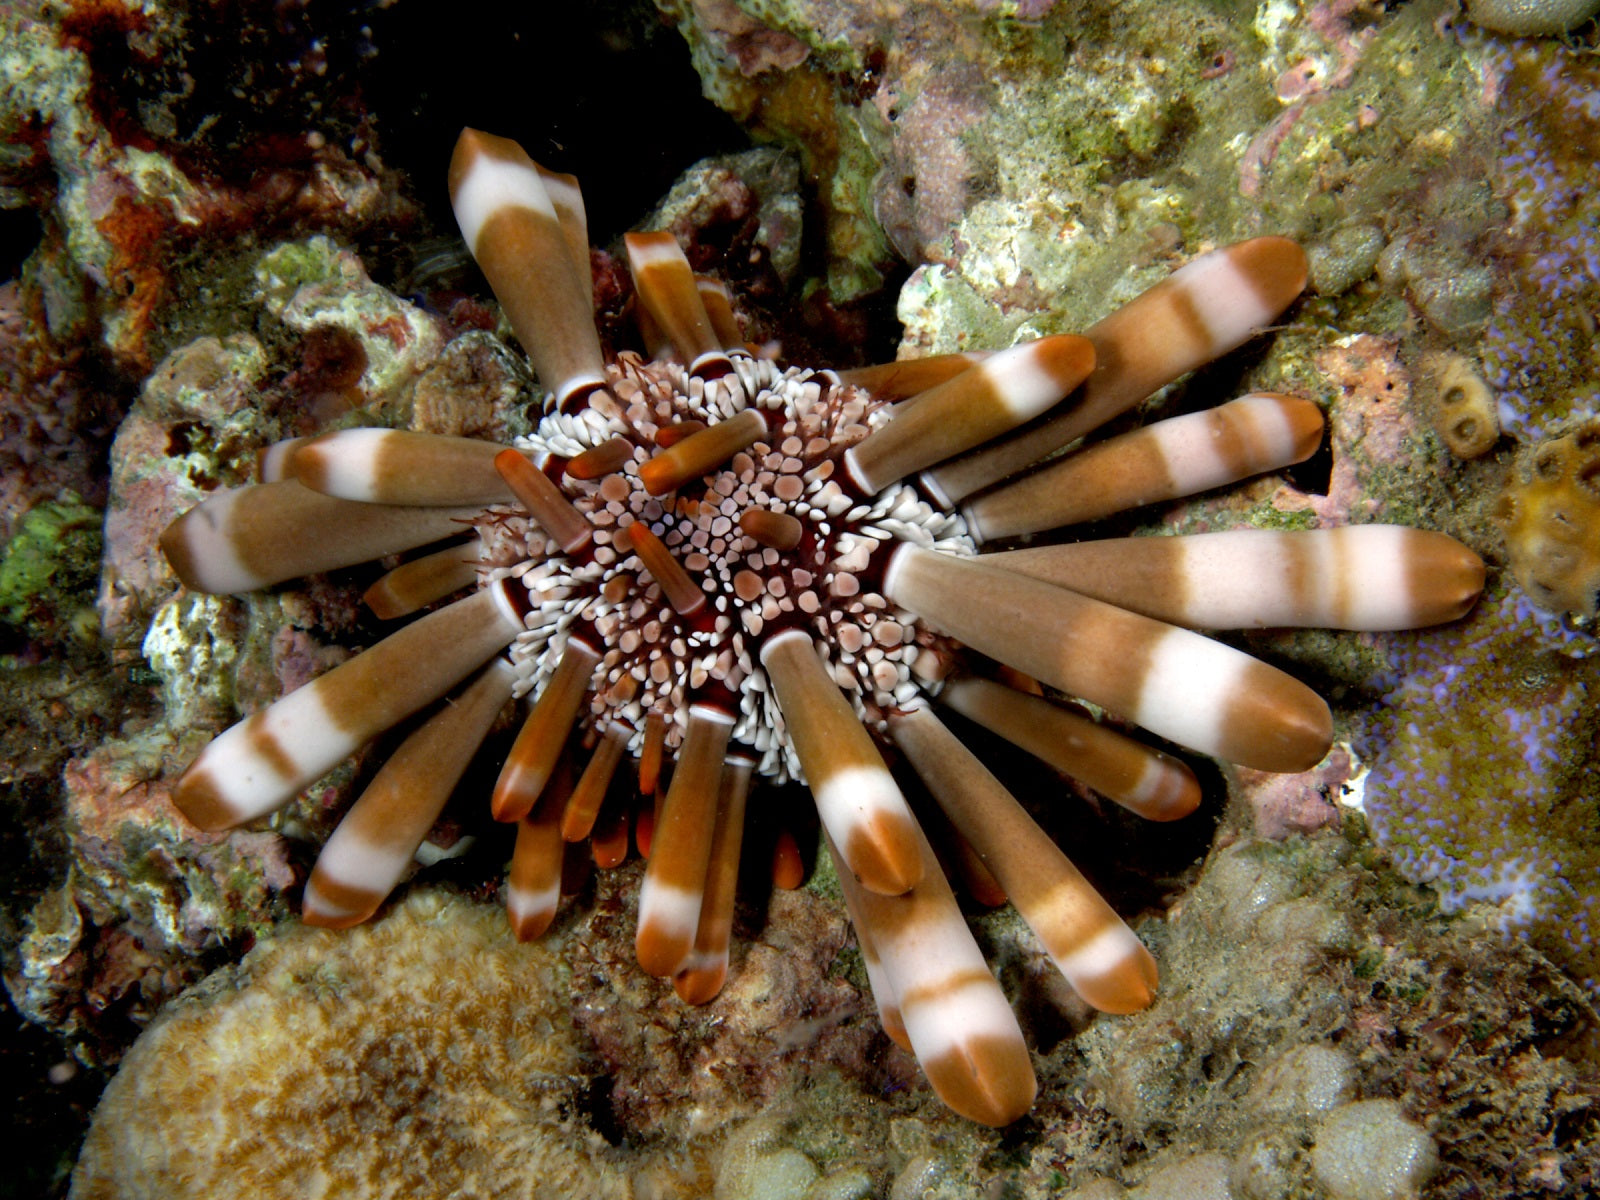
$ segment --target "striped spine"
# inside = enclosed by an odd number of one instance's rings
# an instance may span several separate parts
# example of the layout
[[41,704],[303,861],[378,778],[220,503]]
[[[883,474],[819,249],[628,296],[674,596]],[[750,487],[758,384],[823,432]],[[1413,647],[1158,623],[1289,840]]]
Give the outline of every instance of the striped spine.
[[498,778],[491,799],[491,809],[496,821],[517,821],[529,813],[549,782],[601,655],[593,645],[576,635],[568,637],[561,659],[521,728]]
[[891,895],[903,893],[918,883],[922,869],[915,821],[872,740],[821,661],[809,634],[792,628],[767,639],[761,649],[761,662],[766,670],[824,826],[851,870],[871,892]]
[[425,506],[456,506],[507,503],[514,494],[495,469],[493,460],[505,447],[483,440],[387,429],[365,428],[336,431],[299,442],[288,459],[287,469],[306,486],[328,495],[370,503]]
[[1046,412],[1086,378],[1094,365],[1094,348],[1084,337],[1057,334],[1002,351],[897,408],[892,419],[844,453],[845,470],[864,494],[872,494],[925,467],[963,453]]
[[719,994],[727,976],[746,802],[756,764],[743,754],[729,756],[723,766],[718,793],[715,829],[711,845],[703,898],[691,953],[674,977],[674,989],[685,1003],[704,1004]]
[[894,551],[885,574],[885,593],[891,600],[973,648],[1065,692],[1088,700],[1189,748],[1262,770],[1285,772],[1304,771],[1319,762],[1332,742],[1331,714],[1321,698],[1293,678],[1238,651],[1195,634],[987,564],[904,545]]
[[640,302],[693,375],[717,377],[731,369],[731,363],[701,299],[695,276],[678,242],[670,232],[626,233],[624,240],[632,276]]
[[1027,694],[989,680],[970,677],[951,681],[939,692],[938,701],[1147,820],[1162,821],[1178,820],[1195,811],[1201,800],[1200,784],[1185,763],[1039,696]]
[[1194,260],[1085,332],[1096,352],[1096,367],[1073,404],[1045,421],[971,455],[925,473],[924,483],[950,507],[972,494],[1042,460],[1125,411],[1174,379],[1237,347],[1277,317],[1302,292],[1307,274],[1306,256],[1297,244],[1282,237],[1260,237],[1219,249]]
[[830,836],[829,845],[862,944],[871,946],[888,999],[878,998],[886,1030],[898,1024],[935,1092],[956,1113],[996,1128],[1017,1119],[1030,1108],[1038,1089],[1028,1052],[1012,1010],[977,947],[926,839],[913,827],[922,880],[905,895],[885,896],[860,887]]
[[414,622],[216,737],[201,753],[175,786],[174,801],[190,820],[205,830],[220,830],[246,822],[274,810],[373,737],[439,697],[503,649],[522,631],[527,598],[513,581],[501,581]]
[[449,169],[449,194],[465,241],[499,301],[515,333],[532,360],[540,382],[552,392],[563,410],[575,406],[587,393],[605,385],[604,361],[592,316],[592,297],[547,185],[547,175],[515,142],[467,128],[459,137]]
[[1401,526],[1363,525],[1312,531],[1235,530],[1192,535],[1101,540],[984,555],[984,562],[1065,587],[1159,620],[1198,629],[1309,627],[1378,631],[1418,628],[1458,619],[1470,610],[1484,586],[1485,567],[1478,555],[1448,535]]
[[346,567],[424,545],[461,532],[467,522],[480,514],[480,508],[421,508],[362,503],[323,495],[292,479],[220,491],[167,526],[158,542],[180,581],[193,590],[214,594],[244,593],[305,575]]
[[1019,480],[978,497],[962,509],[970,530],[978,540],[985,541],[1054,529],[1205,491],[1306,459],[1317,450],[1323,430],[1322,414],[1315,404],[1295,396],[1254,393],[1206,411],[1170,418],[1069,455]]
[[543,935],[553,921],[559,905],[566,844],[560,833],[560,823],[572,787],[570,761],[562,754],[552,768],[551,777],[532,809],[517,820],[517,832],[508,873],[506,904],[509,922],[518,942],[531,941]]
[[724,709],[707,703],[690,706],[688,725],[668,792],[658,820],[640,896],[635,944],[638,963],[649,975],[672,976],[686,965],[693,950],[711,860],[723,762],[735,718]]
[[511,693],[516,671],[502,656],[485,668],[465,689],[408,736],[393,753],[343,818],[323,847],[306,885],[301,913],[307,924],[343,929],[367,920],[397,885]]
[[972,845],[1075,991],[1090,1005],[1105,1012],[1128,1013],[1147,1008],[1155,996],[1157,964],[1136,936],[980,761],[944,726],[924,702],[889,717],[892,736],[963,837]]

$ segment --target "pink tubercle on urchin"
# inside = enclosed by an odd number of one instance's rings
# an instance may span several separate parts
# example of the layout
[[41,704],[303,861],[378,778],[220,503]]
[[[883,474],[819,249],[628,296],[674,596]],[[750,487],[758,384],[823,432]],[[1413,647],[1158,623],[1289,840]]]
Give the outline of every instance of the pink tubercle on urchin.
[[[1019,672],[1197,751],[1280,772],[1313,767],[1332,742],[1328,706],[1298,680],[1180,625],[1345,624],[1350,594],[1385,598],[1360,610],[1361,629],[1445,621],[1471,605],[1483,580],[1477,556],[1441,535],[1402,530],[1315,546],[1293,533],[1211,543],[1197,556],[1100,554],[1084,580],[1167,606],[1150,616],[1133,600],[1080,595],[1043,567],[979,549],[1016,531],[996,514],[1041,509],[1042,528],[1085,517],[1036,501],[1039,475],[1007,479],[1273,321],[1304,285],[1304,255],[1284,238],[1257,239],[1204,256],[1079,337],[1056,335],[993,354],[847,373],[782,366],[743,347],[722,293],[696,279],[670,237],[636,236],[629,245],[646,342],[659,352],[605,354],[593,329],[581,194],[507,141],[468,131],[458,145],[450,180],[464,234],[552,396],[535,430],[513,445],[362,430],[278,447],[264,459],[275,481],[236,491],[186,513],[162,540],[182,581],[198,590],[242,590],[430,544],[453,528],[473,539],[405,563],[368,593],[386,617],[449,602],[217,738],[190,767],[174,793],[180,809],[208,830],[267,814],[380,730],[446,700],[403,744],[326,845],[305,891],[305,919],[337,926],[365,919],[383,903],[508,695],[529,708],[492,798],[494,816],[518,825],[507,905],[517,937],[538,936],[556,916],[565,843],[592,838],[597,861],[616,862],[623,758],[639,761],[639,791],[659,802],[639,910],[637,959],[696,1004],[713,998],[725,977],[745,796],[756,784],[809,783],[853,916],[886,1030],[916,1053],[940,1098],[967,1117],[998,1126],[1028,1110],[1036,1087],[1016,1018],[973,943],[898,779],[901,765],[920,776],[1086,1001],[1110,1012],[1136,1011],[1155,996],[1156,964],[1135,936],[938,716],[946,703],[1155,820],[1192,812],[1200,791],[1182,761],[1029,691]],[[1184,419],[1120,452],[1114,508],[1218,486],[1305,456],[1322,419],[1307,401],[1272,396],[1241,404],[1239,420]],[[1264,585],[1197,606],[1192,591],[1274,562],[1289,564]],[[1415,538],[1444,566],[1435,573],[1405,568]]]

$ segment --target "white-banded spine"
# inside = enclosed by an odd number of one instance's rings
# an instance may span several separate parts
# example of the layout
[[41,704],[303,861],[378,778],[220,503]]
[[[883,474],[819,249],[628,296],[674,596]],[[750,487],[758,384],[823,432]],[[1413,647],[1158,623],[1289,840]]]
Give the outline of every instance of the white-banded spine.
[[962,511],[975,538],[986,541],[1063,527],[1146,505],[1191,495],[1301,461],[1316,451],[1324,426],[1319,408],[1298,396],[1252,394],[1211,409],[1164,420],[1074,453],[971,501]]
[[1083,333],[1095,346],[1096,367],[1072,404],[1038,425],[923,474],[931,490],[951,505],[1042,460],[1125,411],[1167,383],[1239,345],[1279,315],[1303,289],[1307,275],[1305,252],[1288,238],[1258,237],[1202,255]]
[[869,891],[891,895],[905,892],[919,881],[923,864],[917,846],[920,835],[906,802],[865,729],[820,660],[810,636],[796,628],[768,638],[761,648],[761,661],[768,674],[824,826],[856,876]]
[[174,788],[174,801],[190,820],[206,830],[223,829],[249,821],[278,807],[376,735],[438,698],[510,643],[523,628],[524,601],[513,583],[504,580],[413,623],[219,735],[198,756]]
[[637,295],[659,329],[664,333],[692,374],[711,377],[723,375],[732,367],[704,306],[692,270],[678,242],[670,232],[626,233],[624,240]]
[[532,361],[541,383],[553,392],[561,409],[571,408],[587,393],[605,385],[604,361],[592,317],[592,301],[540,169],[516,142],[466,128],[458,140],[449,170],[449,193],[464,238]]
[[1149,617],[1196,629],[1312,627],[1373,631],[1418,628],[1457,619],[1469,611],[1483,588],[1486,568],[1477,554],[1446,534],[1400,526],[1364,525],[1310,531],[1238,530],[1179,536],[1112,539],[1027,549],[982,556],[997,566],[1075,590]]
[[1293,678],[1242,653],[1201,636],[984,563],[903,545],[893,551],[885,576],[885,595],[938,629],[972,647],[1069,694],[1079,696],[1191,749],[1267,771],[1301,771],[1318,763],[1332,742],[1331,714],[1321,698]]
[[298,442],[289,458],[286,469],[305,486],[328,495],[369,503],[424,506],[486,505],[509,502],[514,494],[494,468],[495,457],[505,448],[489,441],[388,429],[364,428],[332,432]]
[[1060,850],[975,756],[944,726],[925,703],[919,703],[889,717],[892,736],[963,837],[971,844],[1077,993],[1094,1008],[1115,1013],[1137,1012],[1152,1003],[1157,982],[1157,964],[1139,940]]
[[220,491],[173,522],[161,533],[160,546],[179,579],[193,590],[214,594],[245,593],[301,576],[350,566],[459,534],[480,508],[429,508],[370,504],[323,495],[292,479]]
[[635,944],[638,963],[649,975],[672,976],[686,965],[693,949],[711,860],[723,763],[734,720],[727,710],[708,704],[695,704],[690,707],[688,725],[670,786],[656,824],[647,870],[641,887]]
[[507,878],[507,910],[509,922],[518,941],[530,941],[543,935],[553,921],[559,905],[566,845],[559,829],[572,786],[570,761],[564,753],[552,767],[550,778],[533,807],[516,821],[517,831]]
[[690,1004],[705,1004],[719,994],[727,976],[746,802],[751,784],[755,764],[747,755],[735,754],[726,758],[719,783],[715,824],[700,913],[691,953],[674,977],[674,988],[681,999]]
[[873,947],[893,1008],[880,1004],[880,1011],[897,1013],[908,1041],[933,1089],[948,1106],[967,1118],[992,1127],[1010,1123],[1029,1109],[1038,1090],[1028,1051],[1011,1008],[978,949],[925,837],[915,831],[922,880],[905,895],[885,896],[859,886],[830,837],[829,845],[860,936]]
[[597,648],[577,635],[567,637],[560,661],[534,705],[508,755],[492,794],[491,809],[496,820],[517,821],[531,810],[550,779],[601,655]]
[[996,353],[945,383],[921,393],[895,410],[894,418],[844,453],[845,469],[864,494],[872,494],[923,468],[965,452],[1023,424],[1051,408],[1087,377],[1094,364],[1094,347],[1085,339],[1070,334],[1043,338]]
[[1039,696],[1023,693],[991,680],[970,677],[949,681],[939,693],[939,701],[1145,819],[1159,821],[1177,820],[1194,812],[1201,800],[1200,787],[1192,771],[1180,761]]
[[600,740],[583,772],[563,814],[561,830],[564,840],[571,842],[581,841],[590,835],[612,780],[626,750],[632,730],[618,721],[613,721],[608,723]]
[[411,733],[388,759],[324,844],[305,888],[301,915],[308,924],[343,929],[368,919],[399,882],[512,691],[516,671],[500,656],[436,713]]

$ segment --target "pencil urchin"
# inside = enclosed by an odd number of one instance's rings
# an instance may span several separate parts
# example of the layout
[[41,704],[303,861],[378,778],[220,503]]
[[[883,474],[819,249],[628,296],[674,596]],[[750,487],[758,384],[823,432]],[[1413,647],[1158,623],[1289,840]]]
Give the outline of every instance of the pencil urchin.
[[1292,241],[1262,237],[1202,256],[1080,336],[1054,335],[998,352],[839,372],[782,366],[745,350],[724,290],[696,276],[670,234],[627,237],[646,353],[605,354],[593,324],[586,226],[577,182],[537,167],[515,143],[468,130],[456,147],[449,187],[464,235],[550,395],[536,431],[513,446],[385,430],[347,430],[269,448],[259,483],[215,496],[171,525],[162,545],[185,585],[235,593],[472,534],[397,567],[366,596],[382,618],[433,611],[216,738],[179,781],[176,803],[200,827],[222,830],[270,813],[377,734],[443,699],[386,763],[325,845],[304,892],[305,920],[340,927],[368,919],[396,884],[497,715],[514,696],[530,703],[491,799],[495,817],[518,825],[507,903],[517,937],[540,935],[556,913],[565,843],[589,839],[603,865],[626,854],[622,760],[637,760],[640,793],[660,799],[638,907],[637,960],[693,1003],[711,999],[724,981],[746,796],[759,783],[806,782],[839,873],[886,1031],[916,1054],[938,1095],[961,1114],[997,1126],[1027,1111],[1037,1086],[1016,1018],[983,960],[883,753],[917,773],[1083,999],[1106,1012],[1134,1012],[1152,1000],[1157,970],[1148,951],[938,715],[948,706],[1147,818],[1166,821],[1193,811],[1199,786],[1183,762],[1040,695],[1035,680],[1195,751],[1272,772],[1308,770],[1332,740],[1328,706],[1295,678],[1191,630],[1289,625],[1388,630],[1454,619],[1482,588],[1482,562],[1448,536],[1394,526],[1086,541],[989,554],[981,546],[1216,487],[1306,458],[1322,437],[1318,407],[1295,397],[1261,393],[1063,454],[1058,452],[1178,376],[1242,343],[1301,292],[1305,257]]

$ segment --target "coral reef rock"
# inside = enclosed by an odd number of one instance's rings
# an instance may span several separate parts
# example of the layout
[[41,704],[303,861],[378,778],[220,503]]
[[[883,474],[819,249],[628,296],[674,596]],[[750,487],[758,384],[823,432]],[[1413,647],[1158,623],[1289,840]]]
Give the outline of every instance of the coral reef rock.
[[1211,854],[1200,880],[1162,925],[1143,927],[1176,982],[1146,1012],[1118,1021],[1098,1021],[1052,1056],[1051,1065],[1088,1082],[1075,1105],[1053,1100],[1041,1106],[1025,1179],[1036,1186],[1070,1184],[1082,1200],[1224,1197],[1247,1200],[1313,1196],[1368,1200],[1548,1195],[1542,1180],[1561,1179],[1578,1196],[1596,1180],[1596,1072],[1581,1056],[1563,1057],[1595,1018],[1581,991],[1525,943],[1485,941],[1480,923],[1442,915],[1427,892],[1398,883],[1350,828],[1274,843],[1243,839]]

